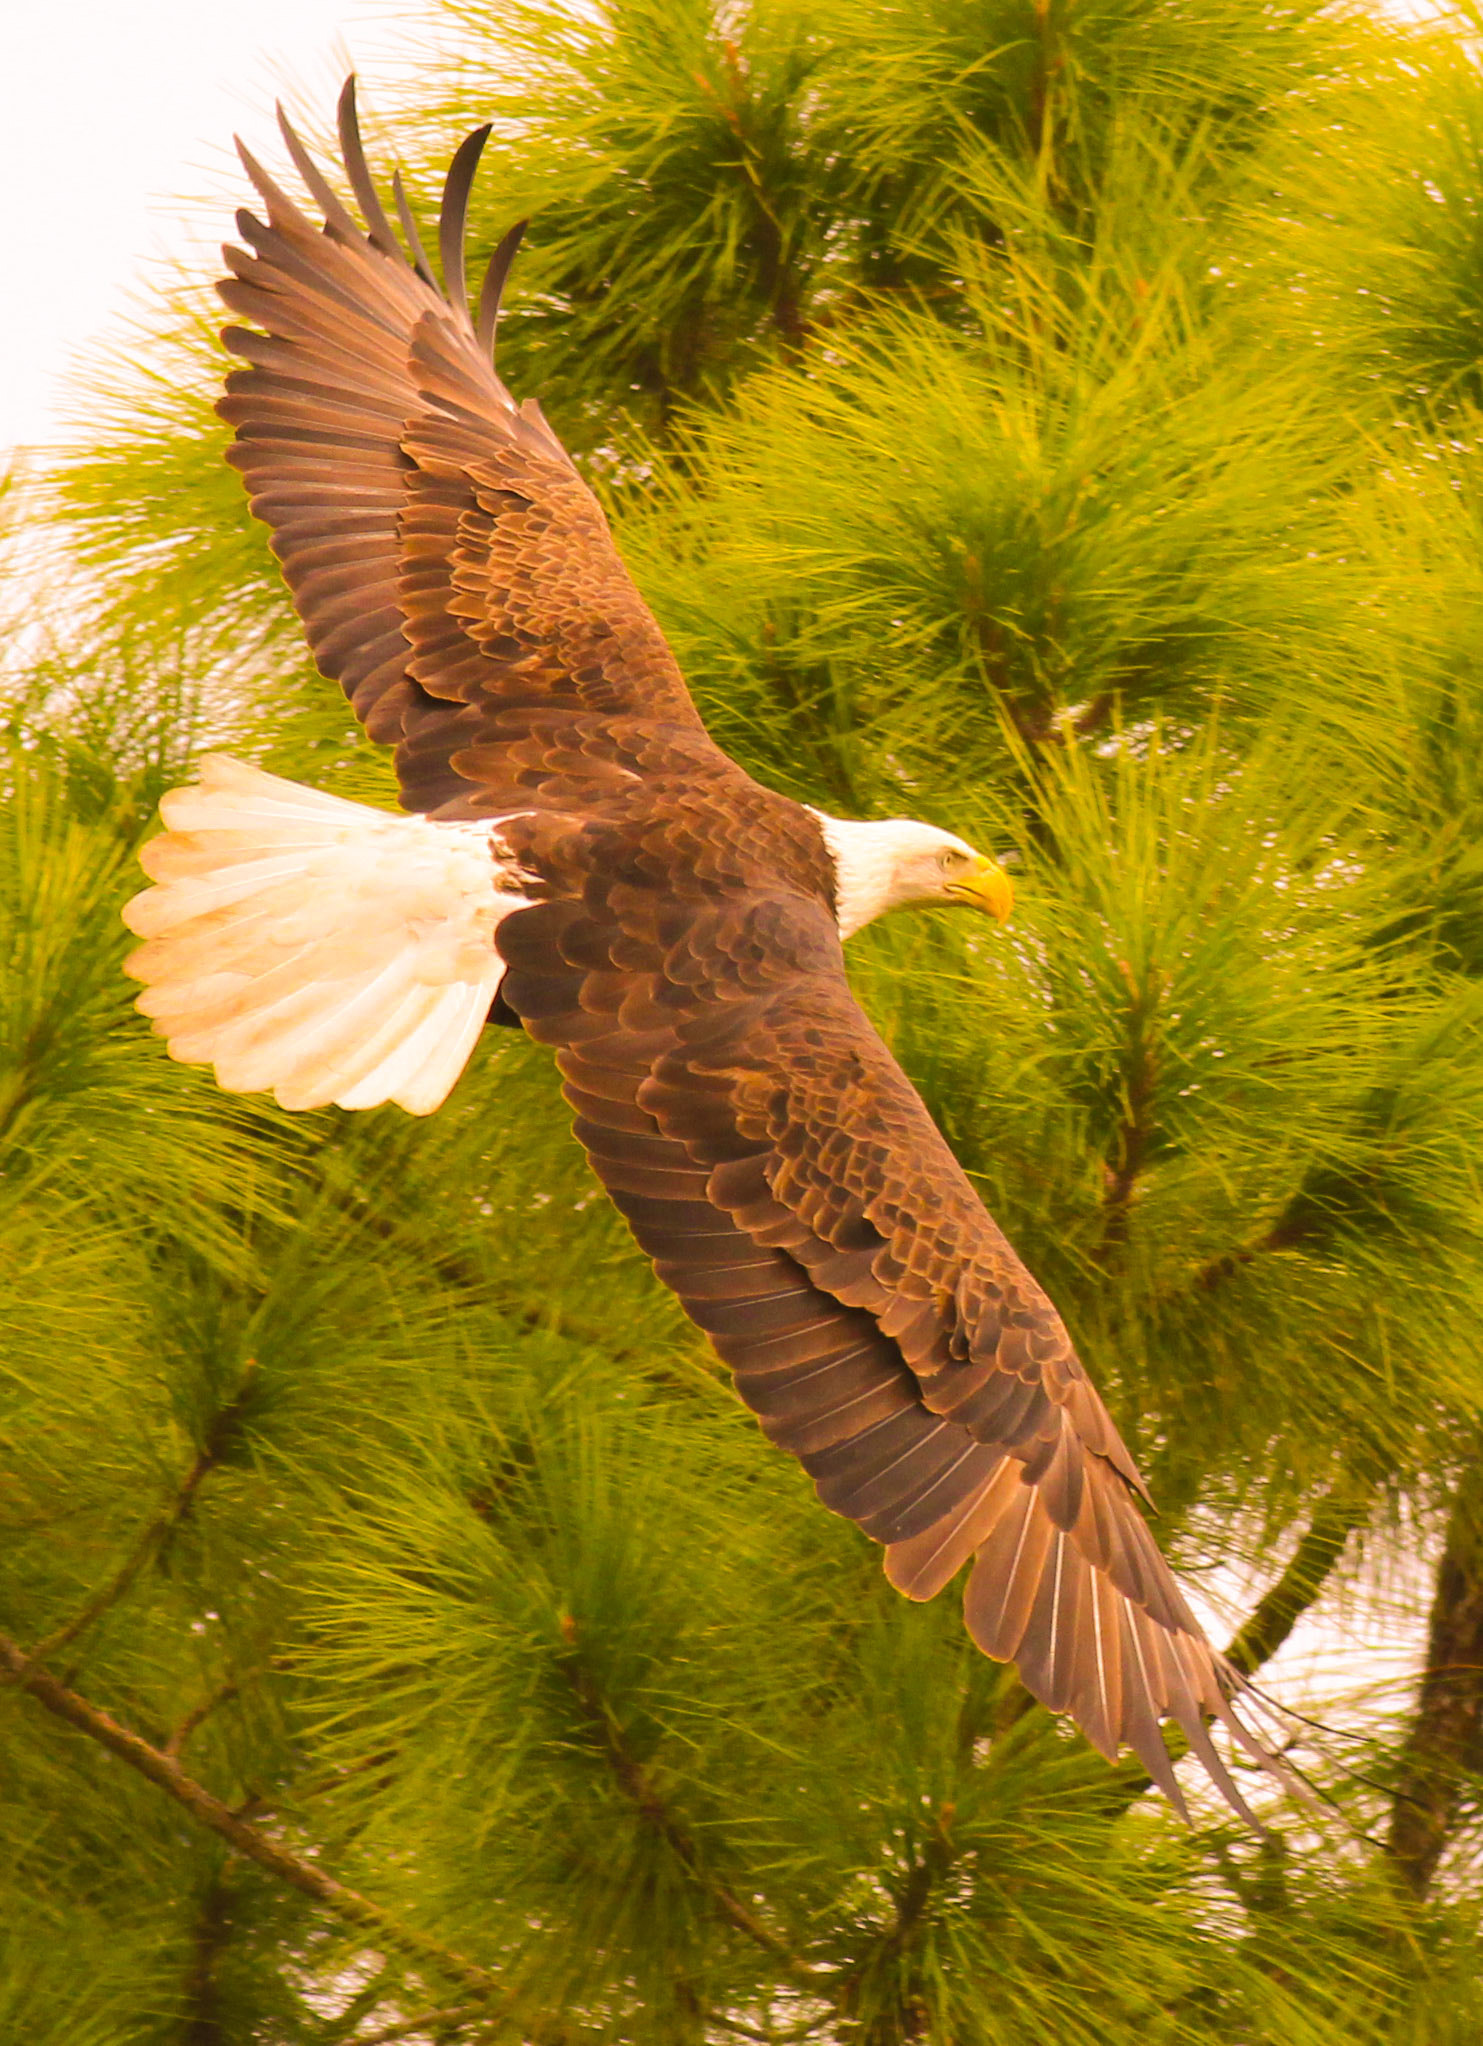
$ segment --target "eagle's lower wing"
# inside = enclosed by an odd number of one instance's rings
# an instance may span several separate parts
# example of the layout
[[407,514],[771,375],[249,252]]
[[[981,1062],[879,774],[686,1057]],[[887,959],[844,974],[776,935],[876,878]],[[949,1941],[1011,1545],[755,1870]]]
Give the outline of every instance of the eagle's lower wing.
[[1238,1681],[1211,1650],[1154,1542],[1134,1496],[1142,1484],[1053,1307],[996,1228],[907,1080],[850,995],[827,912],[795,895],[652,904],[592,882],[582,902],[557,900],[510,916],[496,939],[509,964],[504,994],[534,1036],[556,1045],[580,1141],[659,1273],[711,1339],[770,1438],[799,1457],[825,1502],[886,1547],[887,1574],[910,1597],[929,1598],[972,1557],[964,1610],[971,1635],[990,1655],[1015,1662],[1026,1686],[1051,1709],[1070,1712],[1109,1759],[1127,1746],[1182,1809],[1158,1722],[1173,1719],[1237,1809],[1246,1809],[1207,1737],[1212,1716],[1261,1753],[1230,1707]]
[[445,293],[414,243],[415,268],[390,227],[367,170],[356,129],[352,81],[340,103],[343,153],[370,232],[362,231],[284,123],[285,137],[326,218],[322,232],[244,151],[244,161],[268,208],[266,224],[242,211],[237,225],[252,251],[226,250],[233,274],[217,287],[228,306],[257,325],[225,329],[226,346],[253,366],[232,375],[218,410],[238,431],[229,459],[244,475],[255,514],[266,521],[318,667],[341,686],[373,738],[394,744],[406,807],[465,816],[589,795],[626,778],[625,724],[661,725],[704,745],[704,732],[669,648],[619,560],[602,512],[532,402],[518,408],[494,371],[489,349],[500,274],[485,285],[491,318],[477,330],[462,288],[464,209],[482,132],[458,152],[445,193],[442,229]]

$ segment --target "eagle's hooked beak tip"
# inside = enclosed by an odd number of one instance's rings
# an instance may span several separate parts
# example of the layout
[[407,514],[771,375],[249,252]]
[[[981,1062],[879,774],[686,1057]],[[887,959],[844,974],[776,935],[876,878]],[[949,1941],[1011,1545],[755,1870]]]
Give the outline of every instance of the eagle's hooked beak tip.
[[974,869],[952,884],[951,893],[967,905],[984,910],[1002,924],[1010,918],[1014,904],[1014,888],[1009,876],[996,862],[984,855]]

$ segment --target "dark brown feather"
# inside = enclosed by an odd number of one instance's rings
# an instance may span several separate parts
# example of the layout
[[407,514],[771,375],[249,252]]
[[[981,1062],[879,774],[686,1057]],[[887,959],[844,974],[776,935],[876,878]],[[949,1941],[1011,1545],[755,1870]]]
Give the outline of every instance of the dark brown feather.
[[[380,252],[397,260],[402,260],[401,251],[370,174],[359,129],[355,77],[351,75],[342,89],[337,110],[338,127],[344,166],[368,229],[368,238]],[[434,282],[424,263],[423,273],[429,283]]]
[[344,241],[353,243],[360,235],[356,224],[315,163],[290,123],[281,102],[276,107],[278,127],[295,166],[324,215],[327,229]]
[[445,180],[439,222],[439,243],[443,272],[443,294],[454,310],[468,318],[465,272],[465,248],[468,202],[478,164],[490,132],[490,125],[486,124],[465,137],[451,163]]
[[492,254],[481,286],[475,338],[482,352],[494,360],[496,327],[505,283],[528,224],[522,220],[509,229]]
[[[706,738],[670,652],[624,571],[599,508],[535,409],[517,407],[491,368],[493,324],[520,230],[508,233],[489,262],[476,334],[464,297],[464,240],[469,194],[486,130],[466,140],[449,171],[439,232],[446,290],[436,288],[399,187],[395,188],[413,259],[403,253],[364,158],[352,79],[341,96],[339,119],[345,173],[367,224],[363,232],[285,119],[284,141],[328,223],[322,233],[248,151],[242,159],[266,206],[267,220],[238,216],[246,249],[229,249],[223,300],[259,328],[228,326],[223,340],[252,367],[231,377],[221,410],[238,434],[232,458],[248,482],[254,511],[269,524],[314,655],[376,736],[396,743],[406,805],[449,815],[491,814],[505,798],[532,808],[581,800],[611,760],[589,728],[576,746],[565,742],[564,721],[623,713],[649,723],[652,751],[671,732],[721,776],[735,772]],[[335,586],[305,579],[300,554],[350,515],[359,519],[362,539]],[[500,729],[502,713],[545,717],[545,741],[518,778],[504,781],[496,764],[520,731]],[[390,667],[387,619],[402,635],[400,671]],[[545,752],[560,752],[563,772],[553,774]]]
[[416,274],[433,290],[437,291],[437,282],[420,235],[419,228],[409,203],[401,175],[398,170],[393,176],[393,195],[398,217],[407,241]]

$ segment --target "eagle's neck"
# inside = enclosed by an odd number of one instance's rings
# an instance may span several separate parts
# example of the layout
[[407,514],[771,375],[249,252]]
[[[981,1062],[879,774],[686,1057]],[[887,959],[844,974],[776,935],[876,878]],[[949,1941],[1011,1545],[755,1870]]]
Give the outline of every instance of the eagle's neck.
[[[833,865],[835,905],[840,940],[845,940],[881,913],[915,898],[913,890],[903,888],[902,854],[904,820],[872,821],[843,820],[809,809],[823,835]],[[906,824],[906,832],[921,833],[919,825]]]

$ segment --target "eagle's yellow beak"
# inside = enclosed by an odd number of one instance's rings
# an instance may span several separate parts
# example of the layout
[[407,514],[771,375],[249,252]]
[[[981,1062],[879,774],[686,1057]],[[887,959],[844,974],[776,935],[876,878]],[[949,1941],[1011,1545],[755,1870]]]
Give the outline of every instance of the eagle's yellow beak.
[[1005,871],[986,855],[979,855],[975,865],[950,883],[947,891],[954,899],[987,912],[1002,923],[1012,914],[1014,899],[1013,885]]

